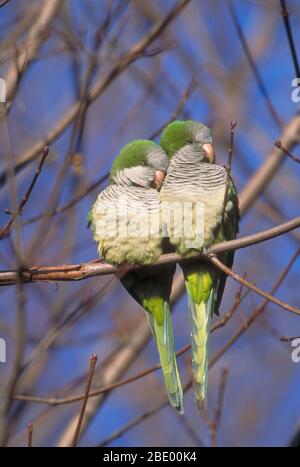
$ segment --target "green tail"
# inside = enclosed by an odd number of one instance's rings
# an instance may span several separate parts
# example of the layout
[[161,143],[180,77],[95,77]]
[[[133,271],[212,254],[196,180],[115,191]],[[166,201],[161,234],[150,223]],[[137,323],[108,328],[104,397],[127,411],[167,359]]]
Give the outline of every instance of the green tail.
[[196,399],[201,405],[206,404],[208,375],[208,345],[211,319],[215,303],[215,288],[213,282],[213,275],[209,272],[193,272],[185,275],[185,283],[188,296],[189,308],[189,317],[191,332],[192,370],[193,368],[195,395]]
[[183,394],[182,387],[178,371],[174,346],[174,340],[170,315],[169,304],[160,297],[150,297],[152,298],[145,299],[143,304],[146,309],[152,331],[155,338],[160,358],[160,362],[164,378],[166,388],[171,405],[177,409],[179,413],[183,413]]

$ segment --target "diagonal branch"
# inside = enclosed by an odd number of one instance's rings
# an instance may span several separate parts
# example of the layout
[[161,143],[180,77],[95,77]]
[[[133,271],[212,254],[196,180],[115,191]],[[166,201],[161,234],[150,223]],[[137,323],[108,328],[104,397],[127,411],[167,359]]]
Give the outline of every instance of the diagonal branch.
[[295,162],[300,164],[300,158],[297,157],[292,154],[292,153],[282,146],[282,144],[280,140],[279,140],[274,143],[277,148],[282,150],[282,152],[288,156],[291,159]]
[[300,70],[296,49],[295,44],[291,27],[289,17],[289,12],[286,5],[286,1],[284,0],[280,0],[281,14],[283,18],[285,28],[291,53],[294,66],[295,72],[297,78],[300,79]]
[[[29,65],[35,57],[40,47],[45,39],[45,35],[48,34],[49,29],[49,25],[58,12],[62,4],[60,0],[46,0],[40,10],[40,14],[35,23],[30,29],[27,40],[23,44],[22,52],[17,56],[15,62],[10,65],[5,79],[7,92],[6,99],[9,103],[12,101],[16,93],[21,80],[25,72]],[[42,151],[43,144],[38,152]]]
[[0,240],[1,240],[8,235],[13,224],[17,216],[21,214],[25,205],[28,201],[34,187],[41,172],[44,163],[47,156],[49,152],[49,148],[46,146],[43,148],[41,160],[36,171],[28,188],[25,194],[22,198],[19,204],[17,212],[12,214],[9,220],[0,230]]
[[85,394],[78,421],[74,435],[73,441],[72,443],[72,447],[76,447],[79,437],[81,427],[86,409],[88,398],[89,393],[91,386],[95,368],[97,362],[97,358],[96,354],[92,354],[90,358],[90,361],[88,377],[86,387]]
[[234,272],[223,263],[214,255],[209,255],[209,258],[212,264],[213,264],[220,270],[229,276],[233,279],[264,298],[270,301],[284,309],[295,314],[300,315],[300,309],[297,308],[283,302],[277,298],[270,294],[264,291],[238,274]]
[[271,116],[276,125],[281,129],[282,122],[275,109],[269,96],[269,94],[256,65],[241,26],[239,22],[234,8],[231,0],[227,0],[230,14],[232,18],[235,27],[243,49],[251,69],[256,80],[261,93],[265,100]]
[[[215,353],[212,357],[209,362],[209,368],[211,368],[224,354],[249,328],[255,321],[265,310],[269,303],[269,300],[266,299],[254,310],[243,324],[235,333],[224,345],[224,346]],[[300,248],[295,251],[295,252],[290,259],[278,277],[270,291],[270,294],[274,294],[278,289],[285,279],[291,268],[299,256],[300,252]]]

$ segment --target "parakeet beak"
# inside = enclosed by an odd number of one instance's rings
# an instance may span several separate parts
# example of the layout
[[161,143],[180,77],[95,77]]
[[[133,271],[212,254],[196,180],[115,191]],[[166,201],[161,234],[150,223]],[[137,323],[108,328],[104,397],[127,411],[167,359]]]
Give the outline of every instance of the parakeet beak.
[[164,180],[165,176],[166,175],[164,171],[160,170],[156,170],[154,176],[154,183],[157,190],[159,191],[161,187]]
[[214,163],[215,161],[215,152],[214,147],[212,143],[205,143],[202,148],[203,148],[203,150],[210,163]]

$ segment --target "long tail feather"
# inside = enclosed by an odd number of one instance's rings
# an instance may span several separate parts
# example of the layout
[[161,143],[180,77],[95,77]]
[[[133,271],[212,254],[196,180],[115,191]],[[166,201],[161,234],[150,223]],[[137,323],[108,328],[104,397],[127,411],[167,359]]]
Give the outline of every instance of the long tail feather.
[[159,298],[153,298],[147,301],[144,305],[146,309],[152,331],[156,341],[166,388],[171,405],[177,409],[179,413],[183,413],[183,394],[181,382],[178,371],[174,346],[174,341],[169,306],[167,302]]
[[194,291],[190,281],[190,277],[187,277],[185,283],[188,296],[189,322],[190,320],[191,336],[192,368],[193,371],[195,396],[197,401],[201,405],[206,404],[208,376],[208,346],[211,318],[213,313],[213,309],[215,301],[215,291],[213,287],[204,294],[199,300],[195,300]]

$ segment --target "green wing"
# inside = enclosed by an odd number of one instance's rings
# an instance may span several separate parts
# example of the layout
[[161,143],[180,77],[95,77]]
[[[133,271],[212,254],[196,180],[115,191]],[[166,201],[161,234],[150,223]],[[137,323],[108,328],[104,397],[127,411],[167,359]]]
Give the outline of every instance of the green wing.
[[90,228],[94,235],[95,227],[93,220],[93,211],[94,203],[90,208],[87,215],[87,228]]
[[[239,227],[238,227],[240,216],[239,212],[238,199],[236,188],[232,179],[230,179],[230,183],[228,193],[228,199],[222,223],[219,230],[217,238],[217,242],[227,241],[233,239],[235,239],[239,231]],[[227,279],[227,275],[223,273],[220,277],[217,293],[215,308],[215,313],[219,315],[219,309],[224,291]],[[230,268],[232,267],[234,259],[234,251],[230,251],[221,255],[220,259]]]

